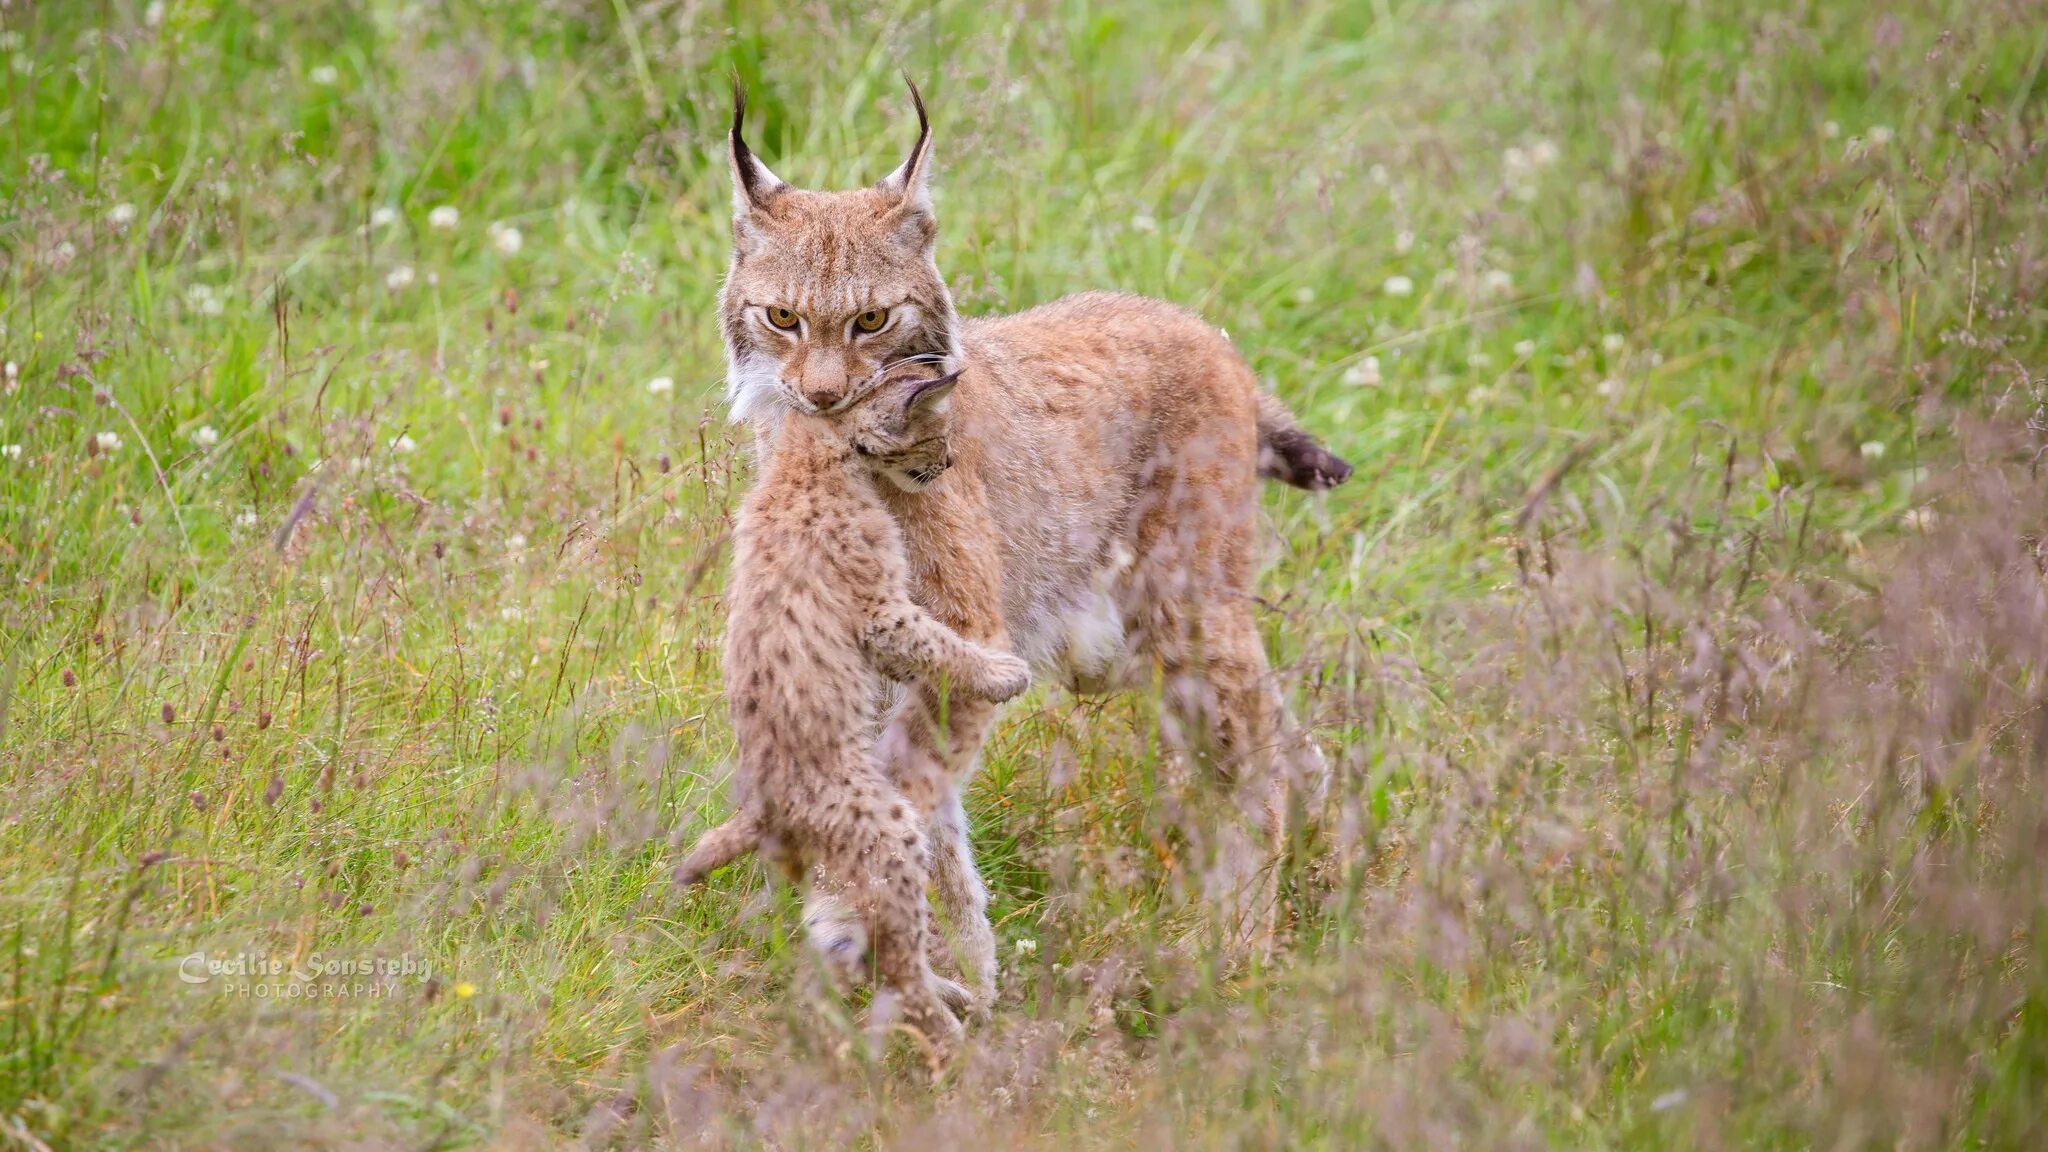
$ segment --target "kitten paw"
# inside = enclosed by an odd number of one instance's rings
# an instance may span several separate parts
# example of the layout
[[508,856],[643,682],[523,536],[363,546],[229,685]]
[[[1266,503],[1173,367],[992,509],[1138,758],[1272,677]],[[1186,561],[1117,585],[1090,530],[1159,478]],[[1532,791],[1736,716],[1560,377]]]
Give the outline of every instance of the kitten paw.
[[946,1007],[955,1013],[964,1015],[973,1011],[977,1007],[975,994],[961,984],[945,977],[934,974],[930,977],[932,989]]
[[863,983],[867,974],[868,944],[865,926],[851,907],[835,897],[817,897],[805,911],[804,926],[809,944],[823,962],[827,972],[842,989],[856,987]]
[[1004,702],[1024,692],[1031,684],[1031,669],[1025,661],[1009,653],[993,653],[978,688],[978,694],[993,702]]

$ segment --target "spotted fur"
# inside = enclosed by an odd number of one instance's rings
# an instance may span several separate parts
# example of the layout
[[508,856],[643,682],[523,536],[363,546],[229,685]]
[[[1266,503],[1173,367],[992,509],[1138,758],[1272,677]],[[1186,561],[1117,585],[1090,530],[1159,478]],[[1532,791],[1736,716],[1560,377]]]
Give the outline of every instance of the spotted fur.
[[839,418],[792,412],[742,507],[736,533],[725,663],[729,707],[739,746],[739,817],[706,835],[677,869],[678,880],[690,883],[744,851],[758,848],[795,882],[813,876],[855,912],[862,934],[811,924],[829,960],[846,969],[868,954],[878,986],[876,1021],[884,1024],[893,1010],[938,1045],[948,1043],[960,1026],[943,1002],[966,1006],[968,993],[931,972],[927,964],[926,890],[930,867],[923,815],[878,765],[868,745],[883,679],[923,679],[985,701],[1007,700],[1029,685],[1029,668],[1015,656],[964,639],[909,600],[901,535],[854,443],[934,419],[954,378],[886,382]]

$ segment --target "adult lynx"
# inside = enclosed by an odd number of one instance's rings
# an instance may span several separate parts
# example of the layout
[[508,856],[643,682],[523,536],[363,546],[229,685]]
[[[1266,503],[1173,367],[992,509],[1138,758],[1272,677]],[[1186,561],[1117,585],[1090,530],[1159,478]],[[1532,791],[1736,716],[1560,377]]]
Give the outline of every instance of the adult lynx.
[[[1022,652],[1037,670],[1084,689],[1150,682],[1156,668],[1179,733],[1226,777],[1257,792],[1254,819],[1279,836],[1282,765],[1317,774],[1321,759],[1291,720],[1271,675],[1252,615],[1258,476],[1315,489],[1342,483],[1351,468],[1299,429],[1219,331],[1181,307],[1107,292],[1078,295],[1016,315],[960,321],[934,258],[936,223],[929,194],[930,134],[923,102],[912,86],[921,129],[908,159],[876,186],[825,193],[788,186],[752,155],[743,138],[744,101],[737,96],[728,150],[735,197],[732,262],[720,302],[733,418],[753,423],[764,457],[774,456],[785,414],[829,411],[851,402],[878,368],[906,359],[944,363],[963,372],[950,409],[950,466],[938,472],[880,453],[869,461],[892,485],[887,498],[907,541],[914,597],[964,637]],[[878,747],[896,779],[928,811],[935,875],[955,932],[954,949],[984,1005],[993,995],[993,937],[986,924],[986,893],[967,850],[959,792],[996,713],[993,703],[955,699],[944,709],[934,686],[923,685],[898,705]],[[1248,941],[1274,907],[1272,884],[1255,885],[1256,859],[1241,864],[1232,936]]]
[[[968,1006],[967,992],[933,975],[926,954],[927,848],[921,813],[876,763],[869,743],[882,679],[927,678],[985,700],[1006,700],[1029,686],[1029,669],[1016,657],[963,639],[908,600],[901,536],[855,446],[869,438],[855,423],[911,425],[931,419],[954,383],[951,376],[886,384],[839,419],[792,413],[782,423],[776,449],[742,506],[736,536],[725,666],[730,713],[739,745],[739,816],[707,834],[677,872],[685,883],[757,846],[794,881],[818,872],[826,888],[850,902],[864,927],[878,985],[874,1022],[886,1026],[894,999],[908,1022],[942,1047],[960,1027],[941,1000]],[[825,949],[843,968],[858,960],[857,936],[847,935],[847,949]]]

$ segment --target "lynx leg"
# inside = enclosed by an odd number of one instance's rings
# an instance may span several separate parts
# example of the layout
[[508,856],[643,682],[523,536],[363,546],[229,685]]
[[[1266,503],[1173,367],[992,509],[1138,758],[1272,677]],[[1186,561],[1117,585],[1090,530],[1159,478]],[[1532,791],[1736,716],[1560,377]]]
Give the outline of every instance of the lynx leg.
[[906,599],[882,608],[864,627],[861,638],[864,649],[877,668],[890,678],[904,683],[944,675],[959,692],[994,701],[1007,700],[1024,691],[1030,684],[1030,669],[1019,657],[967,640]]
[[1206,453],[1191,450],[1161,461],[1149,479],[1134,549],[1139,559],[1126,590],[1126,617],[1138,649],[1156,661],[1162,673],[1167,735],[1196,755],[1235,802],[1239,812],[1214,818],[1215,877],[1222,882],[1222,916],[1233,950],[1269,951],[1278,915],[1276,850],[1284,844],[1285,791],[1273,762],[1280,731],[1289,725],[1251,612],[1257,477],[1227,433],[1220,428]]
[[1163,671],[1165,708],[1181,742],[1190,748],[1234,801],[1235,812],[1222,816],[1215,830],[1217,874],[1223,885],[1221,917],[1232,946],[1268,955],[1277,928],[1279,855],[1285,844],[1286,785],[1274,757],[1285,715],[1245,602],[1184,606],[1190,616],[1199,612],[1205,626],[1189,635],[1156,638],[1155,653]]
[[[819,869],[811,874],[803,917],[807,943],[816,952],[833,980],[843,991],[864,983],[870,971],[869,933],[860,913],[832,879]],[[959,983],[934,973],[931,978],[936,994],[955,1014],[978,1010],[977,995]],[[929,956],[935,935],[926,930],[926,949]]]
[[964,808],[956,790],[932,813],[928,825],[934,880],[942,907],[946,910],[949,947],[954,963],[971,987],[971,1008],[977,1016],[987,1016],[996,997],[996,940],[987,915],[988,892],[973,857]]
[[834,876],[821,868],[812,870],[805,896],[803,920],[807,943],[825,965],[827,971],[842,990],[859,985],[867,975],[868,932],[862,916]]
[[[930,841],[938,899],[945,912],[946,942],[954,967],[973,984],[972,1002],[977,1013],[986,1011],[995,997],[994,935],[987,918],[987,890],[974,861],[960,796],[972,776],[979,749],[994,721],[997,708],[986,702],[957,695],[944,702],[928,684],[904,691],[877,746],[877,759],[924,816]],[[937,718],[943,714],[948,723],[942,727]]]
[[705,833],[674,871],[673,877],[677,886],[688,887],[701,882],[706,876],[741,855],[756,850],[760,842],[758,822],[750,814],[741,814]]
[[945,1007],[940,985],[929,969],[926,953],[926,912],[927,846],[914,809],[901,793],[870,769],[865,779],[831,798],[807,819],[814,820],[819,867],[851,904],[866,925],[877,990],[871,1022],[878,1034],[885,1033],[897,1014],[941,1052],[949,1049],[960,1032],[960,1023]]

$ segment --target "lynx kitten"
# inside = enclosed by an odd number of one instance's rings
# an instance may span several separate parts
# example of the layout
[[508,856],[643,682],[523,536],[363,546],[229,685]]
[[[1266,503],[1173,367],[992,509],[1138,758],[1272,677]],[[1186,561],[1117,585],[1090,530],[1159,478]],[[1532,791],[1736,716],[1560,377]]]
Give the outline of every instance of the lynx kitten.
[[[838,417],[794,413],[784,423],[742,508],[736,540],[725,667],[730,710],[739,746],[739,816],[706,835],[677,869],[678,881],[689,884],[743,852],[758,848],[795,882],[812,874],[854,909],[866,931],[878,988],[872,1022],[879,1033],[899,1006],[905,1021],[943,1047],[960,1028],[942,1000],[964,1008],[966,991],[928,968],[926,892],[929,867],[922,815],[878,765],[869,747],[882,680],[922,679],[983,700],[1005,701],[1029,685],[1029,667],[1011,654],[966,641],[909,600],[901,533],[885,507],[863,456],[875,440],[901,451],[914,446],[899,433],[936,419],[957,376],[885,383]],[[844,966],[858,961],[858,937],[847,933],[828,941],[828,959]],[[930,439],[938,453],[926,466],[944,471],[944,441]]]

